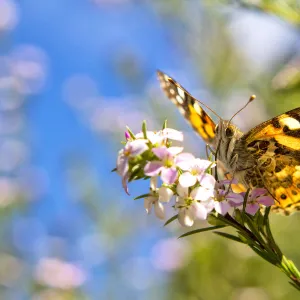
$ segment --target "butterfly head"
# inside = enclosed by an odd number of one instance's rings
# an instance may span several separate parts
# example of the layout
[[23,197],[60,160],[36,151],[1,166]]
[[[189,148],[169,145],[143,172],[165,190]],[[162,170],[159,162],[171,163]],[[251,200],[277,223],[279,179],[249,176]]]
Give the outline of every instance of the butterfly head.
[[229,121],[223,120],[221,119],[215,128],[215,134],[214,145],[216,149],[218,159],[222,161],[229,170],[231,169],[232,161],[232,155],[234,148],[235,150],[236,143],[241,137],[243,134],[238,128]]
[[215,128],[215,132],[216,136],[215,137],[216,141],[224,141],[232,139],[232,138],[240,135],[241,131],[234,125],[229,121],[223,120],[221,119]]

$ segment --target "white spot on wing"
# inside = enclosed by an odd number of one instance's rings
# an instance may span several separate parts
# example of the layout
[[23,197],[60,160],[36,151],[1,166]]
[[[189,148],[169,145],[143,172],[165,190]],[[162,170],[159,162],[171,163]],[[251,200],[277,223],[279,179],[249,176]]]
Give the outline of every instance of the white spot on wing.
[[201,115],[203,110],[202,109],[199,105],[198,103],[194,103],[193,108],[194,106],[195,111],[200,115]]
[[179,95],[178,96],[177,94],[176,99],[179,104],[183,104],[184,102],[183,98]]
[[181,97],[181,98],[185,99],[185,92],[180,88],[178,88],[178,93]]
[[291,117],[286,117],[286,118],[279,120],[279,122],[281,125],[282,126],[287,126],[290,130],[299,129],[300,129],[300,122],[297,120]]
[[178,105],[178,110],[179,110],[181,114],[185,115],[186,113],[186,112],[183,107],[179,106]]

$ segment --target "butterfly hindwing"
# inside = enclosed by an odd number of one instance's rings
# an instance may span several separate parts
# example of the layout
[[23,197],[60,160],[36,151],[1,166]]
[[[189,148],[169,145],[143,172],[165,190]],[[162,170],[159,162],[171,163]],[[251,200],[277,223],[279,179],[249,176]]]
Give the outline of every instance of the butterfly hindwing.
[[263,185],[267,188],[274,197],[277,202],[273,208],[276,210],[280,210],[287,214],[299,209],[300,205],[300,108],[295,109],[278,116],[261,124],[249,131],[244,137],[246,146],[257,162],[257,173],[261,176]]
[[207,143],[211,145],[213,144],[215,135],[215,128],[216,124],[212,120],[199,104],[197,100],[193,97],[180,85],[173,79],[161,71],[157,71],[158,78],[165,93],[170,100],[177,106],[179,110],[185,118],[203,139]]

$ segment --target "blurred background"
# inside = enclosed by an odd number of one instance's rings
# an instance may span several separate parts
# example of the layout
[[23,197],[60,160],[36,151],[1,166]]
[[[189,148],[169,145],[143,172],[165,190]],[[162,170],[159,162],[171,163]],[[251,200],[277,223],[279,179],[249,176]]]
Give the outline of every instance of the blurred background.
[[[120,177],[110,171],[114,168],[126,124],[135,132],[140,130],[142,121],[146,119],[150,130],[160,129],[166,117],[171,127],[184,131],[186,149],[198,156],[204,155],[205,145],[193,132],[160,89],[155,73],[158,68],[176,79],[196,97],[203,101],[225,118],[230,118],[234,112],[245,104],[251,94],[257,94],[257,99],[235,118],[235,123],[245,131],[270,118],[300,105],[300,5],[298,1],[254,1],[104,0],[54,0],[48,1],[26,0],[0,0],[0,288],[0,300],[137,299],[181,299],[238,300],[299,299],[298,293],[288,283],[285,275],[263,261],[246,247],[223,239],[210,233],[204,233],[178,240],[177,236],[185,232],[175,221],[167,227],[152,215],[147,216],[143,207],[143,200],[133,202],[133,198],[148,191],[148,182],[137,182],[129,185],[131,195],[127,196],[122,189]],[[299,213],[288,217],[273,215],[271,219],[274,235],[285,254],[300,267]],[[195,228],[204,227],[206,223],[196,223]]]

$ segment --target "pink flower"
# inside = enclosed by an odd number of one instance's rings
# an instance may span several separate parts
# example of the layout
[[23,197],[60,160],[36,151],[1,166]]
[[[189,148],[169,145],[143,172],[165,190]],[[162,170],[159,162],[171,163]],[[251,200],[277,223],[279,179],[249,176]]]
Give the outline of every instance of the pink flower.
[[148,162],[145,166],[144,171],[145,175],[150,176],[156,176],[160,174],[163,182],[167,184],[173,184],[177,178],[178,172],[176,167],[177,163],[185,159],[190,158],[190,155],[186,153],[179,154],[184,149],[181,147],[171,147],[167,148],[166,145],[158,148],[153,148],[152,151],[160,160],[158,161],[154,161]]
[[120,149],[118,157],[117,160],[117,172],[122,178],[122,184],[126,192],[127,193],[128,193],[127,182],[128,179],[129,163],[130,158],[134,157],[141,154],[147,150],[148,150],[147,142],[149,141],[142,139],[138,139],[129,142],[125,145],[124,149]]
[[266,189],[262,188],[254,188],[250,193],[247,200],[247,204],[245,210],[248,213],[254,216],[259,209],[261,204],[268,207],[274,204],[274,199],[270,196],[266,195],[268,194],[268,191]]
[[131,137],[129,133],[126,131],[125,133],[125,137],[127,141],[130,140]]
[[243,204],[244,198],[243,194],[239,194],[232,192],[228,192],[228,187],[224,186],[232,183],[236,183],[238,182],[234,179],[235,180],[222,180],[216,183],[215,187],[214,196],[214,208],[216,212],[222,215],[224,215],[233,207],[237,207]]

